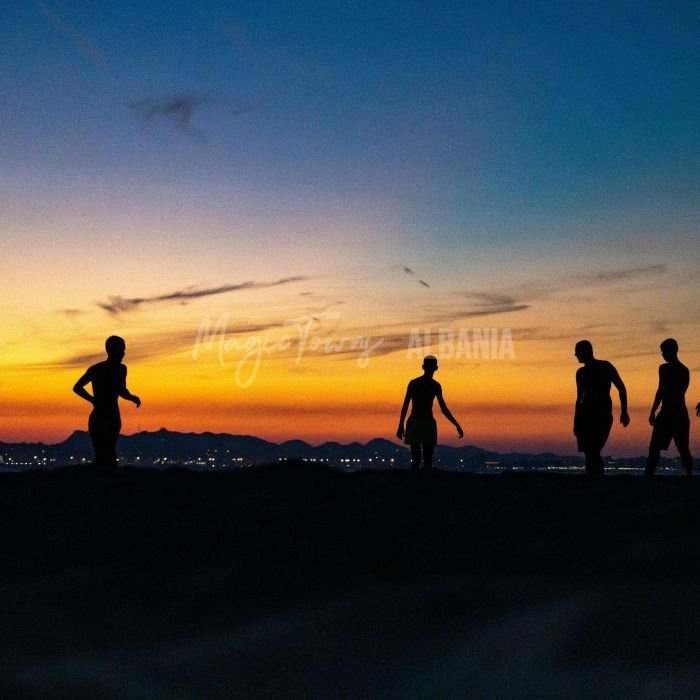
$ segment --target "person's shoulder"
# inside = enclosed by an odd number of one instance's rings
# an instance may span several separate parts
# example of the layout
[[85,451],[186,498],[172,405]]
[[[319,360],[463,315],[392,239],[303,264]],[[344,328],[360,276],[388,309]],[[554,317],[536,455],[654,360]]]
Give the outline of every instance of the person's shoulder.
[[689,368],[685,365],[679,361],[678,361],[677,365],[677,369],[682,373],[685,375],[689,375]]
[[93,373],[101,371],[105,366],[107,364],[106,361],[102,361],[92,365],[88,368],[87,373]]

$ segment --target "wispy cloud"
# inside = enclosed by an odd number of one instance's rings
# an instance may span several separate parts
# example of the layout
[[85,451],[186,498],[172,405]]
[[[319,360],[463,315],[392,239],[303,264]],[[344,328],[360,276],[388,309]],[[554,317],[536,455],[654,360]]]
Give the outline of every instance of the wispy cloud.
[[248,105],[227,105],[221,100],[217,100],[206,94],[188,93],[182,93],[129,101],[126,106],[147,126],[159,121],[180,133],[202,138],[202,132],[194,127],[193,120],[194,114],[204,107],[216,105],[225,108],[229,115],[243,114],[252,111],[258,107],[258,103],[252,103]]
[[249,281],[204,289],[188,288],[160,295],[145,297],[136,297],[126,298],[118,295],[108,297],[108,302],[97,302],[97,306],[114,315],[133,310],[143,305],[173,303],[185,303],[195,299],[232,292],[247,290],[270,288],[302,281],[307,281],[308,277],[298,276],[293,276],[269,282],[259,282]]
[[205,95],[182,94],[153,98],[149,98],[128,102],[127,106],[142,120],[144,124],[149,125],[157,120],[162,121],[181,133],[192,135],[202,135],[192,126],[192,118],[196,111],[209,100]]
[[104,61],[103,56],[87,38],[74,27],[61,18],[57,13],[43,2],[39,0],[36,3],[40,11],[55,30],[70,40],[76,48],[94,63],[99,64]]
[[508,313],[520,311],[530,308],[529,304],[522,303],[512,296],[504,294],[492,293],[470,293],[463,296],[474,301],[473,308],[469,309],[456,311],[455,315],[460,318],[498,314]]
[[[141,361],[172,355],[192,349],[197,341],[200,329],[198,326],[176,332],[161,331],[140,335],[133,338],[127,337],[127,347],[125,363]],[[12,369],[31,370],[53,370],[85,368],[106,358],[106,353],[101,348],[101,343],[98,343],[99,348],[96,352],[71,354],[50,361],[15,365]],[[262,323],[247,323],[232,325],[227,324],[224,329],[224,335],[218,334],[215,322],[210,329],[210,337],[206,336],[200,339],[203,344],[225,342],[237,336],[245,336],[284,327],[279,320]]]
[[657,275],[664,275],[667,271],[667,266],[663,264],[652,264],[652,265],[603,271],[595,273],[576,275],[576,279],[591,284],[606,284],[638,278],[644,278]]

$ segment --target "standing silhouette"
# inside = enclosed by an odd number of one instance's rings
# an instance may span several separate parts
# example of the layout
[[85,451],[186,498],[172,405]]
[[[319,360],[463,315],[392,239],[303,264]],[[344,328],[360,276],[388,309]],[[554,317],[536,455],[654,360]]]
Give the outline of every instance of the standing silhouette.
[[[117,459],[115,450],[121,427],[121,420],[118,402],[119,397],[132,401],[139,408],[141,404],[140,398],[130,393],[126,386],[127,367],[121,362],[125,354],[126,345],[124,340],[117,336],[110,336],[105,343],[107,359],[90,367],[74,386],[73,391],[94,406],[89,418],[88,426],[95,453],[93,464],[97,466],[116,466]],[[84,388],[88,383],[92,383],[93,395],[89,394]]]
[[576,400],[573,432],[577,439],[577,449],[585,454],[585,466],[587,474],[602,477],[604,470],[601,452],[608,438],[613,423],[612,402],[610,395],[611,385],[617,387],[621,406],[620,421],[625,428],[630,420],[627,411],[627,394],[625,386],[614,366],[609,361],[599,360],[594,357],[592,345],[589,340],[580,340],[575,347],[575,356],[584,366],[578,369],[576,373],[577,396]]
[[[463,436],[462,428],[449,410],[443,398],[441,385],[432,377],[438,368],[437,357],[428,354],[424,359],[422,367],[424,374],[411,380],[408,385],[400,416],[397,437],[411,446],[411,469],[414,474],[419,472],[422,458],[424,472],[429,472],[432,468],[433,451],[437,443],[437,425],[432,412],[433,399],[436,399],[444,416],[456,427],[459,438]],[[409,404],[411,404],[411,412],[404,430],[404,424]]]
[[[662,356],[666,363],[659,365],[659,384],[654,399],[649,418],[649,422],[653,427],[645,473],[645,475],[653,475],[658,465],[661,450],[668,450],[672,438],[677,447],[686,476],[692,475],[693,462],[689,447],[690,420],[685,401],[685,394],[689,384],[689,369],[678,360],[678,342],[674,339],[670,338],[663,341],[660,346]],[[660,411],[656,413],[660,405]]]

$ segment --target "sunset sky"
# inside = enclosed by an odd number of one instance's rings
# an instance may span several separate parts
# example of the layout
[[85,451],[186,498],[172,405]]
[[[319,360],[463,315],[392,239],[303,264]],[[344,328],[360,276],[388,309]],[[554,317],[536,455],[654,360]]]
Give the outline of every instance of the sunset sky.
[[[516,2],[381,2],[82,2],[5,2],[0,23],[0,214],[2,297],[0,441],[59,441],[86,425],[89,406],[70,391],[86,366],[103,358],[104,338],[117,333],[127,341],[128,385],[144,405],[122,404],[123,432],[161,428],[253,434],[268,439],[347,440],[394,436],[406,382],[420,372],[420,352],[408,350],[412,331],[430,332],[447,403],[466,431],[459,443],[448,421],[438,420],[441,441],[500,450],[576,452],[572,427],[576,340],[590,338],[599,357],[614,362],[629,390],[632,425],[613,429],[605,454],[644,454],[651,430],[646,420],[656,386],[660,340],[674,336],[691,371],[690,406],[700,400],[700,91],[699,7],[697,2]],[[471,338],[484,330],[512,337],[512,354],[459,356],[437,343],[440,331]],[[700,421],[694,418],[692,448],[700,456]],[[213,342],[196,342],[208,322]]]

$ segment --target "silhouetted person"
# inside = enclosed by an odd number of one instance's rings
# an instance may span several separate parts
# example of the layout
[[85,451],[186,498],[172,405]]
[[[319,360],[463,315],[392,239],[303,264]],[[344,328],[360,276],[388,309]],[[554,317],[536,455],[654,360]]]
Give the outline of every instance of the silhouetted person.
[[[125,354],[125,341],[117,336],[111,336],[106,340],[105,347],[108,356],[106,360],[91,366],[72,388],[74,392],[94,406],[89,418],[88,426],[95,453],[93,464],[99,466],[116,466],[117,460],[115,448],[121,430],[121,421],[118,400],[119,396],[133,402],[139,408],[141,404],[139,397],[130,393],[126,386],[127,367],[121,362]],[[92,383],[93,395],[89,394],[84,388],[88,383]]]
[[[424,357],[423,366],[424,375],[413,379],[409,382],[401,411],[397,437],[411,446],[411,471],[418,474],[422,458],[424,472],[429,472],[432,468],[433,451],[437,443],[437,425],[432,412],[433,402],[436,398],[444,416],[456,427],[459,438],[463,436],[462,428],[449,410],[443,398],[441,385],[433,379],[433,375],[438,368],[437,358],[431,355]],[[410,402],[411,412],[404,431],[404,424]]]
[[[661,450],[668,450],[672,438],[677,447],[686,476],[692,475],[693,461],[689,449],[689,440],[690,420],[685,401],[685,394],[689,384],[689,369],[678,360],[678,342],[673,339],[666,339],[660,344],[661,354],[666,363],[659,365],[659,383],[648,420],[653,427],[645,475],[653,475],[658,465]],[[656,413],[660,405],[660,411]]]
[[610,395],[611,384],[618,389],[621,406],[620,421],[625,428],[630,420],[627,411],[627,395],[625,386],[615,368],[610,362],[596,359],[590,341],[582,340],[575,345],[575,356],[584,366],[578,369],[576,373],[577,396],[575,408],[574,427],[578,450],[585,453],[586,472],[590,475],[603,475],[604,469],[601,452],[608,438],[613,423],[612,402]]

